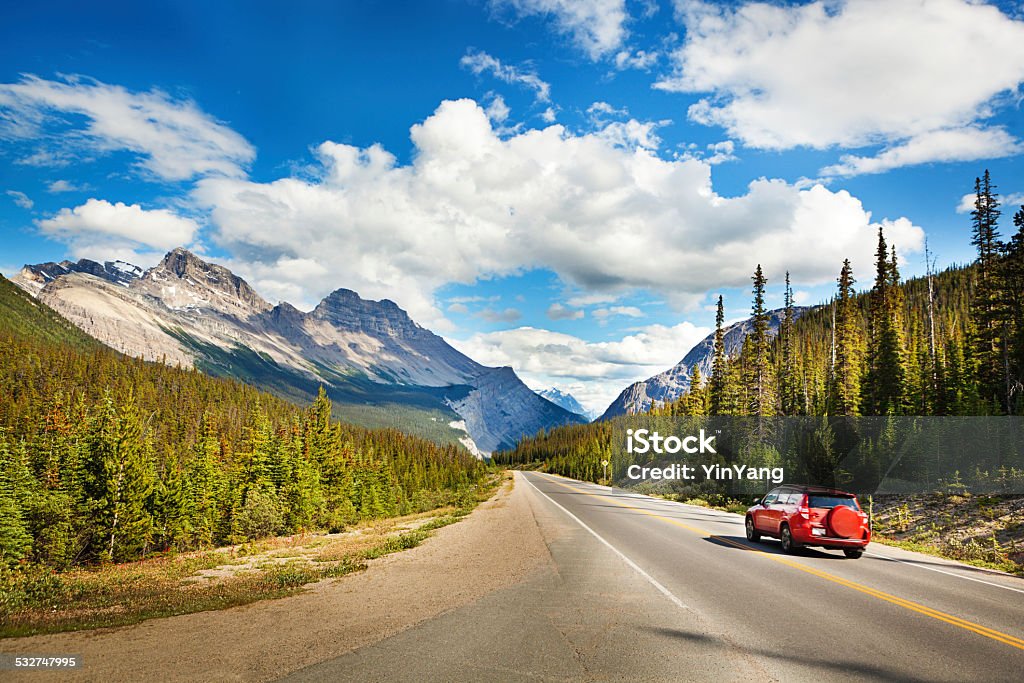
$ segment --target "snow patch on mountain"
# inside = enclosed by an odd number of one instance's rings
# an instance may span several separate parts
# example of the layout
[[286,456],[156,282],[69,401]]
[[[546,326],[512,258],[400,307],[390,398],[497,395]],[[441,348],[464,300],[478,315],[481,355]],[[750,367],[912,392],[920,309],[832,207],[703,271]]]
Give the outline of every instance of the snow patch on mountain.
[[584,417],[588,420],[592,420],[597,416],[593,411],[589,411],[570,393],[561,391],[557,388],[554,387],[541,390],[536,390],[536,393],[542,397],[571,412]]

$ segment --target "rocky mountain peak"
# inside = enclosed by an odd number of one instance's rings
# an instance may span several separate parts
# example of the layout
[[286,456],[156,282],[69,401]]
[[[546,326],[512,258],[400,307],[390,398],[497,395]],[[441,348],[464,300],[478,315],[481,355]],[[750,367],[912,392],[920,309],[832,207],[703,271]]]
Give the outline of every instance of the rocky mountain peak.
[[25,265],[12,280],[34,295],[46,285],[61,276],[73,273],[85,273],[123,286],[127,286],[142,275],[142,268],[122,261],[108,261],[101,263],[83,258],[76,262],[65,260],[58,263],[52,262]]
[[385,299],[378,301],[364,299],[352,290],[342,288],[334,291],[325,297],[311,313],[311,317],[328,322],[337,328],[356,332],[400,338],[408,338],[431,334],[412,320],[404,310],[391,300]]
[[242,317],[269,310],[271,306],[244,280],[222,266],[207,262],[184,248],[176,248],[165,255],[160,264],[146,272],[140,281],[144,290],[162,300],[172,308],[210,308]]

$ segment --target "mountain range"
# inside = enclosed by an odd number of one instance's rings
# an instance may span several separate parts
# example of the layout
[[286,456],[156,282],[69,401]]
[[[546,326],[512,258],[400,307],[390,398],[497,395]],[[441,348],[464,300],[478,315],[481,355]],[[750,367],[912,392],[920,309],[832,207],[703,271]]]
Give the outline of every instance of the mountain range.
[[[634,383],[623,390],[598,419],[603,420],[622,415],[644,412],[654,405],[668,403],[680,397],[689,389],[695,367],[699,368],[702,378],[710,377],[713,365],[714,345],[714,332],[695,345],[674,367],[642,381]],[[753,331],[753,318],[747,319],[724,327],[724,344],[726,356],[734,356],[740,352],[744,339]],[[784,314],[784,308],[769,311],[769,336],[777,333]],[[794,307],[794,318],[798,317],[810,309],[806,307]]]
[[478,456],[513,445],[520,436],[563,424],[585,422],[584,418],[532,392],[510,368],[485,367],[451,347],[444,339],[415,323],[394,301],[367,301],[351,290],[339,289],[326,296],[312,311],[304,312],[286,302],[270,305],[247,282],[227,269],[180,248],[169,252],[158,265],[145,271],[125,262],[66,261],[25,266],[12,280],[94,338],[130,356],[198,369],[213,375],[235,377],[301,403],[311,400],[320,384],[326,388],[343,419],[373,427],[392,426],[443,441],[459,440]]

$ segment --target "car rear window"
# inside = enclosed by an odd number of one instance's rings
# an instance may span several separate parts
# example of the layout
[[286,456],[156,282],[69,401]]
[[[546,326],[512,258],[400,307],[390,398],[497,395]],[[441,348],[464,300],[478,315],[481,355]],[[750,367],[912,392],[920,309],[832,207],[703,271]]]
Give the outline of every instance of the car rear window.
[[855,498],[851,496],[823,495],[818,495],[810,494],[808,507],[815,508],[832,508],[840,506],[846,506],[855,509],[859,509]]

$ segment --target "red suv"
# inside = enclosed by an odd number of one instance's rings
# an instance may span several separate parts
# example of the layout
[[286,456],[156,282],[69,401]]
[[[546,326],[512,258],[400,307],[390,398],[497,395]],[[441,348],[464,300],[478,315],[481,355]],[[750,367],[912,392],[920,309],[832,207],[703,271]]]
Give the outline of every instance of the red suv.
[[757,542],[764,536],[780,538],[783,551],[789,553],[803,546],[813,546],[842,549],[847,558],[860,558],[870,540],[871,531],[868,516],[862,511],[854,494],[822,487],[790,485],[774,489],[747,511],[745,523],[747,540]]

